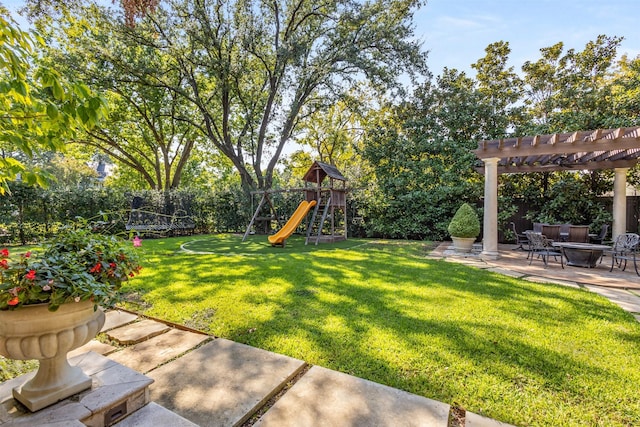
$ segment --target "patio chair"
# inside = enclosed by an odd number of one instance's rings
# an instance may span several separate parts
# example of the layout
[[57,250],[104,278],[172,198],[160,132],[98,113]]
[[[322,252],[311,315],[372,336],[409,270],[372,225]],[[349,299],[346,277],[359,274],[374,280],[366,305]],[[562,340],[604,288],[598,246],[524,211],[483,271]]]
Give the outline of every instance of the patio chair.
[[546,238],[556,242],[561,241],[560,234],[560,225],[554,225],[544,224],[542,227],[542,233]]
[[610,254],[612,259],[610,271],[613,271],[614,266],[616,265],[624,271],[627,265],[627,261],[633,261],[635,272],[640,277],[640,273],[638,269],[638,262],[637,258],[640,244],[640,235],[633,233],[627,233],[618,235],[610,252]]
[[[528,239],[526,235],[522,233],[518,233],[516,226],[514,222],[510,222],[511,227],[516,239],[516,245],[518,245],[519,246],[514,249],[517,250],[529,251],[529,243]],[[526,250],[524,246],[525,245],[527,246]]]
[[531,252],[529,257],[530,261],[529,264],[530,266],[536,254],[537,258],[541,258],[546,268],[548,264],[549,257],[553,257],[557,261],[558,256],[562,267],[564,270],[563,254],[558,250],[552,246],[552,241],[542,234],[531,231],[527,231],[526,233],[529,243]]
[[572,224],[566,223],[562,224],[560,224],[560,237],[562,241],[567,241],[567,240],[569,237],[569,233],[571,225]]
[[589,226],[579,226],[571,225],[569,228],[568,242],[576,242],[585,243],[589,242]]
[[606,238],[608,231],[609,225],[607,224],[603,224],[600,233],[596,236],[590,238],[591,243],[599,244],[603,244]]

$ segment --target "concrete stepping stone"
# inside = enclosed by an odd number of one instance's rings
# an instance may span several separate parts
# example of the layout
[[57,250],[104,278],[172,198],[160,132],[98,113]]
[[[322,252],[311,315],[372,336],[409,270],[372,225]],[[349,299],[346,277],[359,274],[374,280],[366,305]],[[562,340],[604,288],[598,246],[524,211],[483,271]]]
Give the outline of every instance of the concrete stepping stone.
[[467,411],[465,417],[465,427],[515,427],[510,424],[505,423],[492,419]]
[[486,268],[487,266],[488,265],[475,257],[464,258],[460,257],[447,257],[446,260],[448,262],[461,264],[466,265],[472,267],[482,268]]
[[142,342],[126,348],[121,351],[111,354],[109,358],[123,365],[142,373],[145,373],[189,350],[209,338],[207,335],[194,333],[176,329],[172,329],[165,333]]
[[105,313],[105,323],[102,328],[100,332],[104,332],[124,325],[132,322],[138,319],[138,316],[134,314],[118,310],[110,310]]
[[634,313],[640,313],[640,297],[637,296],[623,289],[615,289],[590,285],[585,285],[586,288],[607,298],[612,302],[616,304],[626,311]]
[[153,402],[151,402],[123,420],[115,424],[114,427],[159,427],[163,426],[180,427],[196,427],[198,426],[175,413]]
[[305,366],[305,362],[292,358],[223,339],[216,339],[152,371],[147,375],[156,381],[150,389],[152,400],[164,407],[199,425],[206,426],[233,426],[240,425],[246,420],[272,396],[276,393]]
[[524,276],[525,276],[525,274],[511,270],[501,268],[497,267],[491,267],[493,268],[488,268],[487,271],[488,271],[501,274],[507,276],[515,278],[520,278]]
[[141,321],[116,328],[107,332],[107,336],[111,339],[125,345],[135,344],[166,332],[171,328],[167,325],[163,323],[147,319]]
[[116,350],[118,348],[109,344],[103,343],[94,339],[86,344],[68,353],[68,358],[69,358],[91,351],[104,356]]
[[387,386],[317,366],[314,366],[289,390],[256,422],[255,427],[340,426],[415,426],[444,427],[448,426],[449,405]]
[[538,283],[542,283],[557,284],[570,287],[577,288],[579,289],[580,287],[576,282],[550,278],[539,276],[528,276],[523,278],[523,280]]

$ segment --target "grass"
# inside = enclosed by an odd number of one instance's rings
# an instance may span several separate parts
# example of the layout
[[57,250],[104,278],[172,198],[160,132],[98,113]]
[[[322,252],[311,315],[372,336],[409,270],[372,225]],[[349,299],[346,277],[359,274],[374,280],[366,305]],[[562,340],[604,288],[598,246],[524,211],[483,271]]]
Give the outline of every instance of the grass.
[[528,282],[444,261],[424,259],[430,246],[419,242],[392,242],[351,239],[334,245],[305,246],[302,238],[291,239],[285,248],[270,248],[264,236],[253,236],[243,244],[238,236],[224,235],[145,240],[143,246],[145,267],[142,274],[127,284],[129,307],[155,317],[195,327],[209,333],[412,392],[515,425],[548,426],[640,426],[640,400],[637,395],[640,380],[640,324],[633,317],[597,294],[574,288]]

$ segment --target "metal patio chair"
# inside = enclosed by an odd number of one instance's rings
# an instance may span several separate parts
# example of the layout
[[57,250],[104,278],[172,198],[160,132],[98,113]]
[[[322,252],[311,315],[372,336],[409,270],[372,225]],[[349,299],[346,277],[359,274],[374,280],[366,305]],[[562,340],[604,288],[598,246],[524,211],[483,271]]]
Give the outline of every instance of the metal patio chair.
[[608,233],[609,225],[607,224],[603,224],[600,232],[597,236],[591,237],[591,243],[599,244],[603,244],[605,240]]
[[640,235],[633,233],[628,233],[617,236],[610,253],[612,259],[610,273],[616,265],[624,271],[626,268],[628,261],[633,261],[635,272],[640,277],[640,273],[638,269],[638,255],[640,243]]
[[538,259],[541,257],[546,269],[549,258],[552,257],[557,261],[558,256],[562,267],[564,270],[563,256],[562,252],[552,246],[552,241],[542,234],[531,231],[524,232],[528,239],[531,251],[529,255],[530,260],[529,264],[530,266],[536,254]]
[[[516,226],[514,222],[510,222],[511,227],[516,239],[516,245],[518,245],[519,246],[514,249],[517,250],[519,249],[525,251],[529,251],[529,242],[527,236],[523,233],[518,233]],[[526,244],[526,249],[525,247]]]

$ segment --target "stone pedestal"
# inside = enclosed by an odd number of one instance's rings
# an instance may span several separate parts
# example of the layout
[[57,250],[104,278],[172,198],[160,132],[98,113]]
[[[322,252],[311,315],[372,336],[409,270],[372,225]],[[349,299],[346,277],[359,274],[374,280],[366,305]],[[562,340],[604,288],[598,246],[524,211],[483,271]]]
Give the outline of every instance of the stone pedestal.
[[92,301],[82,301],[62,304],[55,312],[51,312],[47,304],[28,305],[14,311],[0,311],[0,355],[17,360],[30,360],[37,359],[39,363],[38,372],[28,380],[14,388],[13,396],[30,410],[34,412],[91,387],[93,381],[79,367],[71,366],[67,359],[67,353],[87,343],[96,335],[105,322],[105,315],[101,309],[95,309]]
[[112,425],[149,403],[149,388],[153,380],[96,353],[89,352],[70,359],[69,364],[79,368],[91,378],[91,388],[34,413],[29,411],[12,397],[12,389],[36,374],[32,372],[0,384],[0,427],[46,425],[103,427]]

